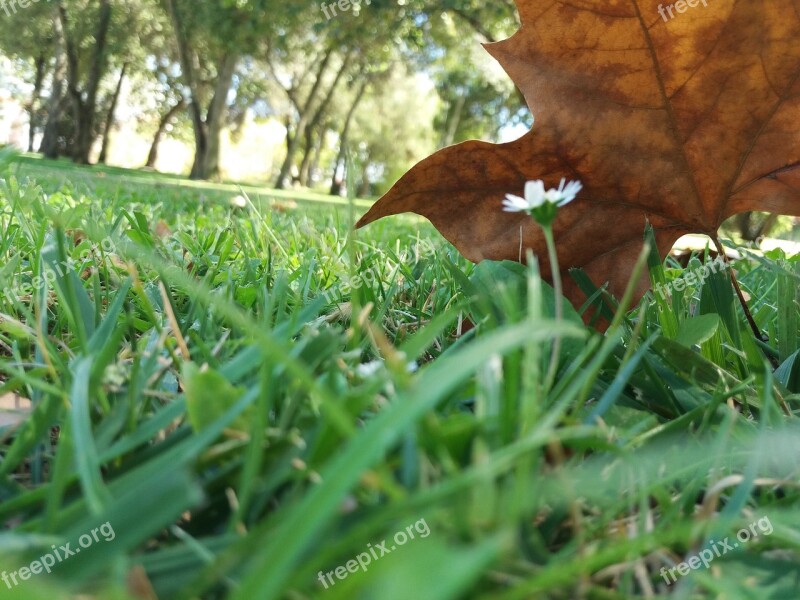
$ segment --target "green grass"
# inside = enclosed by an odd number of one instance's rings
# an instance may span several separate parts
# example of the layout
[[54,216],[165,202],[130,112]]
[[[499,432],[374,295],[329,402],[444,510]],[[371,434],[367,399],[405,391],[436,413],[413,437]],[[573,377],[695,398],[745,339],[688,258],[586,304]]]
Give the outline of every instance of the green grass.
[[[529,268],[510,263],[469,264],[426,223],[414,218],[392,218],[353,234],[349,226],[364,207],[307,194],[244,188],[250,203],[242,210],[229,205],[239,187],[196,183],[117,169],[86,170],[25,157],[11,165],[0,187],[0,393],[30,399],[34,410],[19,425],[0,428],[0,514],[7,528],[0,536],[0,569],[11,572],[107,523],[115,532],[58,565],[51,575],[35,575],[12,589],[0,582],[0,598],[134,598],[128,580],[152,586],[158,598],[492,599],[563,598],[795,598],[800,540],[797,461],[800,394],[800,260],[777,253],[738,261],[735,269],[766,342],[754,339],[723,270],[667,300],[653,295],[621,308],[605,336],[584,326],[578,313],[568,309],[564,322],[553,322],[553,291]],[[751,526],[759,535],[668,586],[660,573]],[[639,266],[661,284],[687,275],[678,265],[643,256]],[[553,337],[563,337],[559,374],[552,390],[542,384]],[[371,556],[365,571],[353,559]]]
[[[348,200],[315,192],[294,190],[277,190],[245,183],[217,183],[192,180],[186,177],[144,170],[140,171],[104,165],[81,166],[64,159],[55,161],[43,159],[40,155],[24,154],[15,158],[13,172],[17,178],[30,178],[40,181],[44,180],[50,189],[65,186],[73,193],[90,193],[108,198],[141,194],[151,197],[156,195],[162,200],[179,200],[194,192],[192,200],[201,202],[228,201],[234,196],[244,193],[252,197],[276,201],[289,200],[305,203],[320,203],[325,205],[346,206]],[[352,203],[361,208],[370,206],[372,202],[356,198]]]

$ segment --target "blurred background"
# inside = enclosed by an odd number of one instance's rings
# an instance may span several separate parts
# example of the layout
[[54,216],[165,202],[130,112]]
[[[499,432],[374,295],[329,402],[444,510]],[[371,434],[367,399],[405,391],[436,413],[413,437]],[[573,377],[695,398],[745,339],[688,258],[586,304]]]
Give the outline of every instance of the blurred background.
[[67,0],[21,4],[19,0],[6,0],[0,8],[0,142],[53,158],[137,168],[142,167],[204,179],[223,179],[287,188],[295,186],[339,193],[345,177],[342,148],[350,148],[358,171],[354,176],[360,196],[378,196],[411,166],[440,147],[473,138],[496,141],[516,138],[531,126],[530,114],[515,86],[479,44],[506,38],[519,26],[513,1],[451,0],[377,0],[358,2],[252,0]]
[[[333,1],[223,0],[1,0],[0,5],[0,143],[52,159],[151,170],[205,180],[223,180],[281,189],[303,189],[344,196],[346,180],[352,181],[354,196],[378,198],[410,167],[439,148],[470,139],[498,142],[514,140],[532,127],[532,116],[512,81],[480,45],[508,38],[520,26],[514,0],[341,0]],[[746,213],[729,222],[725,233],[747,243],[768,236],[798,239],[797,219]],[[353,173],[347,174],[346,150]]]

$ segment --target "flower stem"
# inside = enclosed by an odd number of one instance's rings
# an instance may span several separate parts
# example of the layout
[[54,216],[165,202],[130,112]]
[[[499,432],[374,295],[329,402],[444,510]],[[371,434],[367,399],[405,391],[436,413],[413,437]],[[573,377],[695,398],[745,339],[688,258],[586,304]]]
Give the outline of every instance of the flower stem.
[[[563,307],[562,303],[563,291],[560,271],[554,238],[552,230],[552,225],[542,225],[548,251],[549,262],[555,297],[555,319],[559,324],[563,319]],[[550,390],[554,382],[557,371],[562,341],[560,335],[557,335],[553,342],[550,362],[546,376],[544,389],[545,393]]]

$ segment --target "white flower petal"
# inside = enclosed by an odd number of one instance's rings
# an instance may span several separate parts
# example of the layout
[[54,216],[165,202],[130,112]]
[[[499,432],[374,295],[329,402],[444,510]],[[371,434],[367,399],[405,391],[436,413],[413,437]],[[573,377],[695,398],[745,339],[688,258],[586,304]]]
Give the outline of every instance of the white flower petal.
[[383,365],[383,361],[379,360],[375,360],[367,363],[363,363],[357,366],[355,370],[358,375],[363,378],[368,378],[380,371]]
[[545,194],[545,199],[548,203],[557,204],[560,200],[561,196],[558,190],[554,188],[550,188]]
[[558,206],[563,206],[571,202],[575,199],[577,195],[582,189],[582,184],[578,181],[573,181],[566,185],[562,192],[562,198]]
[[529,206],[525,199],[511,194],[507,194],[506,198],[503,202],[503,207],[506,212],[523,212],[528,210]]
[[525,198],[530,208],[536,208],[544,204],[546,200],[546,194],[543,181],[539,180],[528,181],[525,186]]
[[527,201],[522,197],[515,195],[511,194],[507,194],[507,200],[512,203],[519,207],[527,207],[528,205]]

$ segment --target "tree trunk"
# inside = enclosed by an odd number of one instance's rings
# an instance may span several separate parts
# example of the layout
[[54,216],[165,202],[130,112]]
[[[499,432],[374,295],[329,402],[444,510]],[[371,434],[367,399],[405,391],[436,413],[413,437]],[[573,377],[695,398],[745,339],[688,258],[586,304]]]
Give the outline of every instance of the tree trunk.
[[28,152],[34,152],[34,148],[35,138],[39,120],[37,115],[39,102],[43,85],[45,70],[47,62],[43,53],[36,59],[36,73],[34,83],[34,87],[29,105],[28,104],[27,110],[29,117],[29,131]]
[[310,168],[311,160],[315,150],[315,130],[310,126],[306,128],[305,137],[305,144],[303,156],[299,169],[299,184],[303,187],[308,187],[308,183],[310,174]]
[[189,103],[195,141],[195,154],[194,161],[190,175],[191,179],[204,179],[204,167],[208,144],[206,125],[202,115],[202,109],[194,92],[190,90],[192,95]]
[[229,52],[223,58],[218,70],[213,97],[205,117],[198,97],[189,43],[184,34],[182,21],[174,0],[167,0],[167,8],[175,33],[179,60],[184,81],[190,92],[189,105],[195,139],[195,157],[190,176],[193,179],[206,179],[219,176],[219,159],[221,135],[225,120],[228,96],[239,57]]
[[107,156],[110,138],[110,133],[113,127],[116,109],[127,69],[129,64],[125,62],[122,67],[120,73],[116,88],[112,97],[111,102],[106,119],[103,136],[101,150],[98,161],[101,164],[105,164],[107,160]]
[[746,212],[737,215],[735,221],[740,234],[744,241],[751,242],[757,241],[768,234],[777,221],[777,214],[769,214],[765,219],[760,222],[754,222],[754,212]]
[[[232,84],[238,57],[230,54],[224,57],[218,71],[214,94],[209,107],[205,121],[195,126],[196,138],[196,153],[190,177],[194,179],[218,179],[220,174],[219,164],[221,143],[221,135],[227,111],[227,97]],[[197,137],[198,129],[203,133]]]
[[49,103],[48,116],[41,143],[40,142],[39,152],[48,159],[56,159],[61,155],[60,140],[60,128],[62,116],[69,108],[69,98],[61,94],[61,96],[54,96]]
[[73,144],[72,157],[74,163],[87,165],[91,163],[90,158],[94,137],[92,133],[93,119],[90,109],[82,104],[74,109],[75,135]]
[[344,162],[350,126],[356,111],[366,91],[369,81],[367,78],[362,83],[356,96],[347,114],[343,128],[340,134],[339,147],[339,151],[333,167],[332,183],[329,195],[340,196],[344,175],[341,179],[337,179],[337,174],[339,169],[339,165]]
[[167,128],[175,116],[180,112],[185,109],[187,104],[183,98],[175,105],[161,118],[149,152],[146,164],[146,168],[154,168],[157,161],[159,147]]
[[195,157],[191,177],[196,179],[202,172],[202,168],[207,149],[207,139],[204,120],[194,80],[194,71],[188,41],[184,35],[183,24],[174,0],[166,0],[167,8],[175,35],[182,78],[189,91],[190,97],[189,106],[195,141]]
[[[345,56],[339,69],[333,81],[326,94],[306,128],[305,133],[305,152],[299,170],[299,182],[301,186],[307,187],[309,178],[309,170],[315,147],[314,141],[315,135],[320,128],[321,122],[326,113],[341,79],[349,67],[350,61],[353,53],[350,49]],[[319,134],[324,136],[324,130]]]
[[442,140],[442,147],[447,147],[454,144],[456,134],[462,118],[466,102],[466,91],[464,94],[458,93],[455,105],[451,107],[448,116],[447,128],[444,136]]
[[55,60],[51,90],[48,106],[48,114],[41,144],[39,150],[44,156],[50,159],[56,159],[58,155],[58,130],[62,112],[63,88],[63,82],[66,76],[65,45],[63,28],[57,7],[54,13],[53,25],[55,34]]
[[329,128],[329,124],[326,122],[321,128],[317,139],[312,160],[309,168],[308,179],[309,183],[313,183],[312,179],[314,174],[319,172],[319,167],[324,146],[326,134]]
[[284,119],[284,125],[286,129],[286,136],[285,140],[287,148],[287,153],[292,141],[292,127],[291,118],[288,114]]
[[79,63],[78,50],[68,34],[68,16],[63,4],[59,3],[59,10],[65,41],[67,60],[67,77],[70,95],[73,103],[75,133],[73,144],[73,161],[79,164],[89,164],[91,151],[95,136],[95,126],[97,98],[100,83],[105,72],[106,60],[106,45],[112,10],[110,0],[101,0],[91,66],[84,94],[79,85]]
[[325,55],[318,68],[315,81],[303,106],[296,106],[299,119],[293,135],[289,139],[289,132],[287,129],[287,154],[281,168],[275,184],[275,189],[282,189],[284,188],[294,162],[294,156],[305,133],[305,130],[311,118],[310,111],[322,84],[325,71],[333,55],[333,50],[328,50]]
[[367,156],[363,169],[361,183],[358,191],[357,196],[361,198],[366,198],[370,193],[371,189],[371,185],[368,174],[368,170],[370,162],[370,158],[371,157]]

